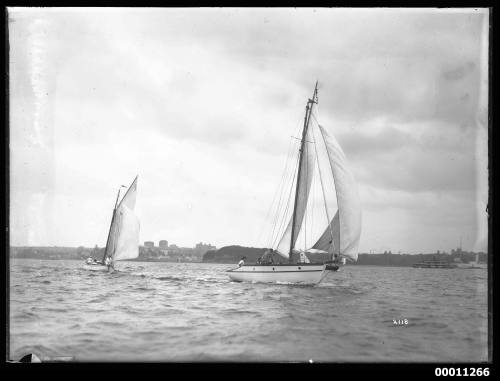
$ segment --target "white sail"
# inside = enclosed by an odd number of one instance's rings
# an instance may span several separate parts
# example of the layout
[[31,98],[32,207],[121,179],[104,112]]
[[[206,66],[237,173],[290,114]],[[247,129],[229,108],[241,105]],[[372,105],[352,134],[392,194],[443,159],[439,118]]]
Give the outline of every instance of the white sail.
[[[349,170],[344,152],[334,137],[329,135],[322,126],[318,125],[325,144],[335,185],[336,194],[338,209],[338,213],[332,220],[334,232],[338,228],[338,240],[336,244],[336,252],[340,252],[341,255],[356,261],[358,257],[358,249],[361,232],[361,206],[356,184],[352,172]],[[335,218],[338,217],[338,227],[336,227]]]
[[133,211],[136,202],[137,184],[137,177],[136,177],[117,207],[114,213],[114,217],[110,229],[110,233],[106,249],[106,255],[110,257],[115,261],[119,260],[137,258],[139,253],[139,237],[140,223]]
[[118,225],[116,222],[116,211],[114,211],[114,213],[111,224],[108,239],[105,250],[105,253],[103,258],[103,262],[106,257],[112,257],[115,250],[116,243],[116,239],[118,235]]
[[306,134],[305,138],[304,151],[300,170],[301,172],[301,176],[299,184],[296,190],[298,195],[297,200],[294,233],[293,242],[291,237],[292,233],[293,215],[291,217],[286,229],[283,234],[281,239],[276,247],[276,251],[285,258],[289,257],[290,244],[292,241],[294,245],[299,235],[304,217],[308,199],[314,171],[315,164],[314,149],[311,145],[312,138],[309,129]]
[[136,201],[137,187],[137,182],[138,176],[137,176],[123,197],[120,203],[120,205],[124,205],[128,207],[130,210],[134,210]]
[[140,225],[139,220],[135,214],[126,206],[122,204],[116,211],[116,218],[118,229],[118,235],[116,239],[116,248],[112,259],[116,261],[119,260],[137,258],[139,254],[139,235]]
[[334,217],[323,233],[318,240],[312,247],[311,249],[319,250],[325,252],[339,254],[340,230],[339,219],[339,215],[338,210]]

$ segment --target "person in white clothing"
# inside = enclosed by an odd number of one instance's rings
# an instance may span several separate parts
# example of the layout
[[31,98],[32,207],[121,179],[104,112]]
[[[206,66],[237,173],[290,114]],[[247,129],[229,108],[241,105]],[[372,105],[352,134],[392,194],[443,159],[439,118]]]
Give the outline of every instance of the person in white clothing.
[[112,262],[110,257],[106,257],[105,261],[105,265],[108,266],[108,270],[111,266],[112,268]]
[[247,257],[242,257],[238,264],[239,268],[240,267],[244,265],[244,261],[246,258]]

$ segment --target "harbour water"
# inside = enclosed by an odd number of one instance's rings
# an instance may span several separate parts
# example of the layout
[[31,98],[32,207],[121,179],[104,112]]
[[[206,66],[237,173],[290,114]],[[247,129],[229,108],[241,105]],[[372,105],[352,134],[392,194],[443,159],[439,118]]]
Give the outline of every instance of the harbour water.
[[82,270],[82,261],[19,259],[10,259],[9,359],[17,360],[31,351],[42,359],[67,356],[81,362],[139,361],[192,362],[222,361],[265,362],[427,362],[479,362],[488,360],[487,288],[487,269],[417,269],[404,267],[346,266],[337,272],[332,272],[317,286],[254,284],[231,282],[225,273],[232,265],[195,263],[121,262],[117,272],[109,274]]

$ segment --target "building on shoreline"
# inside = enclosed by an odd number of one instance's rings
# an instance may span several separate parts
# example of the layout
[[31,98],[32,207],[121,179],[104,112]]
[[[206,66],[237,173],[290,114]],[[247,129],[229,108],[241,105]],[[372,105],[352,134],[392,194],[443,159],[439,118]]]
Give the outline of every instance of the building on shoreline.
[[152,241],[145,241],[144,243],[144,247],[149,248],[154,248],[155,246],[154,247],[154,242]]

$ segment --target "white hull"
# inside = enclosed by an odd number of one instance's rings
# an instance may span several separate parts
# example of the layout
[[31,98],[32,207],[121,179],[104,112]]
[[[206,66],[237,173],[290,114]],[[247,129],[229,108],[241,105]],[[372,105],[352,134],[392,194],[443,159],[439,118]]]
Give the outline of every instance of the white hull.
[[282,265],[256,265],[248,264],[235,269],[229,270],[227,272],[231,280],[239,282],[252,282],[275,283],[312,284],[318,284],[326,274],[325,264],[304,264]]
[[85,263],[83,266],[84,270],[95,271],[107,272],[109,267],[101,264],[96,264],[90,265]]
[[487,264],[482,264],[484,263],[478,264],[474,263],[472,264],[458,264],[458,268],[465,269],[487,269]]

